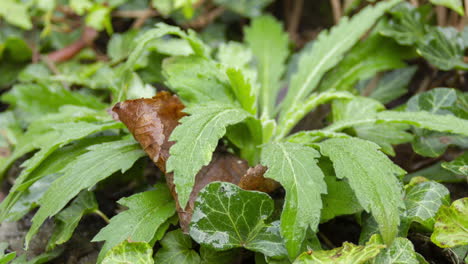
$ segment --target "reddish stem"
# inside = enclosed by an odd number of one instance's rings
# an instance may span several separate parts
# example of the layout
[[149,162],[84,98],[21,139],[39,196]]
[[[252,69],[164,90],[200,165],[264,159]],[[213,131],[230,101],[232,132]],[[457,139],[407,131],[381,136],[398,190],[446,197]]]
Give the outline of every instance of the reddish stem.
[[80,39],[70,45],[56,51],[52,52],[47,55],[48,60],[55,62],[63,62],[71,59],[77,54],[84,48],[92,44],[97,37],[98,33],[94,28],[86,27],[83,32]]

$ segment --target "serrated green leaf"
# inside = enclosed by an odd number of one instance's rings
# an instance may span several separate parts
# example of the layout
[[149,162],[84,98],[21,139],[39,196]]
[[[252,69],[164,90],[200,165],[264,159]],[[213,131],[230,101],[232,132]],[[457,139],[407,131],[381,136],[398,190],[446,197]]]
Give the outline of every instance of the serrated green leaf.
[[434,227],[434,231],[431,236],[431,241],[438,246],[443,248],[459,246],[468,244],[468,198],[464,198],[454,201],[450,207],[442,206],[437,214]]
[[105,257],[101,263],[104,264],[153,264],[154,262],[152,257],[153,251],[151,247],[148,243],[142,242],[135,242],[123,241],[123,242],[111,249]]
[[386,244],[391,243],[397,234],[400,221],[399,216],[399,209],[403,207],[402,194],[401,187],[397,177],[402,175],[406,172],[396,165],[383,154],[379,150],[379,146],[371,142],[355,138],[331,138],[319,144],[322,154],[329,157],[333,164],[337,178],[341,179],[346,178],[354,192],[361,205],[366,211],[371,212],[374,217],[379,224],[380,232]]
[[396,99],[407,92],[408,85],[413,77],[417,69],[416,65],[404,68],[398,69],[385,74],[383,76],[379,81],[376,88],[372,91],[369,97],[377,100],[384,104],[388,103],[395,99]]
[[444,6],[449,8],[455,11],[462,16],[464,16],[464,12],[463,5],[461,0],[430,0],[430,1],[432,4]]
[[167,86],[169,87],[179,95],[185,104],[203,104],[211,101],[216,102],[220,102],[230,104],[234,103],[234,97],[231,91],[228,79],[222,71],[220,65],[213,61],[199,56],[192,56],[183,57],[174,57],[167,59],[163,62],[163,76],[165,77]]
[[195,176],[202,167],[209,164],[219,139],[225,135],[227,126],[239,123],[249,116],[247,112],[239,108],[213,103],[209,105],[199,105],[184,109],[183,111],[191,115],[180,119],[181,124],[175,128],[171,135],[170,140],[177,142],[170,148],[170,156],[167,162],[167,172],[174,172],[174,181],[180,204],[183,208],[187,203],[195,181]]
[[113,32],[111,21],[111,14],[112,8],[107,5],[95,3],[88,11],[86,16],[85,19],[86,25],[98,31],[101,31],[105,29],[110,36]]
[[448,205],[450,201],[449,192],[445,186],[433,181],[427,181],[410,187],[406,191],[405,199],[404,201],[406,206],[405,217],[410,221],[415,221],[421,224],[430,230],[432,230],[435,220],[436,213],[442,205]]
[[[245,44],[233,41],[230,41],[226,43],[221,43],[218,49],[216,56],[217,60],[226,66],[241,69],[249,68],[249,64],[250,64],[253,58],[252,50]],[[254,72],[253,74],[255,75],[258,73]]]
[[400,0],[394,0],[390,1],[385,1],[380,3],[374,7],[367,7],[352,18],[353,19],[342,18],[337,26],[333,27],[330,31],[322,31],[315,42],[310,53],[303,54],[299,60],[298,70],[292,77],[289,87],[289,91],[282,105],[282,111],[280,119],[290,111],[292,105],[300,103],[314,90],[321,79],[326,72],[334,67],[342,59],[344,55],[361,37],[366,32],[370,29],[377,20],[384,14],[386,10],[397,4]]
[[417,258],[416,252],[414,251],[414,247],[410,240],[406,239],[407,238],[397,237],[389,247],[385,249],[374,259],[373,259],[371,263],[376,264],[420,264]]
[[160,242],[162,247],[156,253],[154,259],[154,263],[169,264],[200,264],[201,262],[200,256],[198,254],[193,248],[192,241],[190,237],[182,233],[183,232],[179,229],[167,233],[162,241]]
[[277,224],[266,224],[264,221],[273,213],[273,200],[265,193],[253,191],[245,191],[233,184],[225,182],[215,182],[209,184],[201,190],[196,201],[194,211],[190,225],[190,235],[198,243],[220,251],[235,248],[243,247],[250,250],[262,253],[268,256],[284,256],[286,253],[278,228]]
[[369,244],[365,246],[361,246],[355,245],[351,243],[345,242],[342,247],[337,248],[329,250],[314,251],[310,254],[306,252],[300,255],[294,262],[294,264],[351,264],[362,264],[378,255],[382,248],[385,248],[385,245],[375,244]]
[[323,139],[330,138],[346,138],[350,137],[349,135],[344,133],[330,132],[322,130],[312,130],[308,131],[301,131],[291,135],[287,138],[287,142],[298,143],[305,145],[309,145],[319,141]]
[[[130,30],[126,32],[121,34],[120,33],[116,33],[112,35],[107,45],[107,54],[111,60],[112,64],[116,63],[126,58],[130,53],[134,44],[134,40],[137,35],[137,30]],[[86,2],[84,1],[77,1],[80,2]]]
[[406,65],[402,60],[409,57],[408,49],[400,46],[395,42],[388,39],[377,34],[373,34],[368,38],[357,44],[339,64],[329,72],[321,83],[319,88],[322,92],[331,89],[352,91],[354,85],[357,81],[367,79],[382,71],[401,68]]
[[62,244],[68,241],[71,237],[74,231],[82,217],[88,214],[92,213],[98,209],[98,205],[95,197],[93,193],[89,191],[83,191],[72,201],[70,205],[55,216],[55,227],[53,232],[49,240],[47,247],[49,250],[55,248],[56,245]]
[[253,115],[255,115],[257,111],[257,97],[255,89],[252,84],[243,73],[240,69],[229,68],[226,70],[226,74],[230,82],[232,90],[234,94],[241,105],[243,109],[247,111]]
[[242,15],[244,15],[250,17],[255,17],[261,14],[263,8],[264,8],[274,0],[260,0],[240,1],[218,0],[214,0],[215,3]]
[[273,116],[278,94],[280,89],[280,80],[285,70],[284,64],[289,52],[288,47],[288,35],[283,31],[281,23],[271,16],[261,16],[252,20],[250,27],[244,28],[245,36],[245,41],[251,49],[256,59],[258,70],[258,77],[261,87],[259,97],[259,105],[261,109],[261,116],[266,119],[272,118]]
[[454,160],[450,162],[446,162],[442,163],[442,167],[456,174],[467,176],[468,176],[468,152],[465,152],[465,153],[458,157]]
[[30,122],[46,114],[58,112],[61,106],[68,105],[82,106],[97,110],[103,110],[106,106],[98,98],[91,96],[69,91],[61,87],[52,85],[48,86],[39,84],[20,84],[14,86],[10,91],[1,96],[1,100],[10,104],[17,110],[21,111],[20,115],[22,119]]
[[151,242],[156,233],[157,229],[175,214],[175,204],[168,188],[162,184],[156,184],[154,190],[141,193],[125,198],[120,199],[118,203],[129,208],[129,209],[112,218],[109,225],[103,228],[93,239],[93,241],[106,241],[100,253],[99,260],[113,247],[125,239],[129,239],[135,241]]
[[322,207],[321,195],[327,192],[324,176],[315,159],[321,156],[315,149],[295,143],[282,143],[276,142],[265,145],[262,150],[261,163],[269,168],[264,176],[276,180],[285,188],[286,192],[285,204],[281,216],[281,234],[285,241],[286,246],[290,258],[294,259],[298,254],[307,231],[310,228],[316,232],[320,217],[320,211]]
[[32,28],[31,18],[28,13],[28,9],[29,5],[26,3],[18,2],[14,0],[2,0],[2,6],[0,9],[0,17],[2,17],[9,23],[27,30]]
[[31,239],[35,235],[42,224],[47,218],[56,214],[72,199],[82,190],[93,186],[100,181],[110,176],[115,172],[119,171],[124,172],[132,166],[134,162],[145,155],[137,143],[133,140],[122,140],[104,143],[88,147],[88,152],[79,156],[75,161],[68,164],[62,171],[64,174],[51,185],[40,201],[40,207],[32,220],[32,225],[26,236],[26,249]]

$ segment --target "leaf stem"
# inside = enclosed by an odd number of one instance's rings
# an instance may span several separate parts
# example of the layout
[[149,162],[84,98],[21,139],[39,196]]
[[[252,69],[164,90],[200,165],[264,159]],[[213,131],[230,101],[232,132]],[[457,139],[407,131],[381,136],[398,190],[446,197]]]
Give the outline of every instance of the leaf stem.
[[102,219],[108,224],[110,223],[110,221],[108,217],[101,211],[98,209],[97,209],[93,211],[93,213],[100,217]]

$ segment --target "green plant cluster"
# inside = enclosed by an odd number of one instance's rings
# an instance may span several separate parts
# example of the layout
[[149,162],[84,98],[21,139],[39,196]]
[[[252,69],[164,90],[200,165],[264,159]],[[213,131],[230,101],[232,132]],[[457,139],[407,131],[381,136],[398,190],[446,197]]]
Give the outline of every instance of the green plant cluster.
[[[253,18],[243,29],[243,41],[212,40],[216,36],[161,23],[143,29],[114,33],[110,14],[116,10],[126,10],[133,5],[127,1],[25,1],[6,0],[0,3],[0,15],[7,23],[0,28],[0,87],[9,88],[0,99],[10,107],[0,114],[0,147],[11,152],[0,158],[0,174],[5,181],[10,168],[27,157],[8,194],[0,204],[0,221],[17,221],[37,208],[24,244],[26,249],[47,218],[53,218],[56,225],[41,260],[26,260],[25,255],[15,259],[15,253],[3,253],[8,246],[0,243],[0,263],[42,263],[61,254],[61,245],[69,241],[82,218],[93,213],[110,221],[92,240],[104,242],[98,259],[98,263],[231,263],[239,253],[246,250],[254,252],[257,263],[427,263],[407,237],[409,232],[429,234],[431,241],[441,248],[449,248],[463,259],[468,245],[468,197],[451,202],[449,190],[440,182],[466,181],[468,157],[466,153],[449,162],[437,163],[439,174],[408,174],[388,157],[395,156],[394,145],[407,143],[420,156],[438,158],[451,146],[462,150],[468,148],[468,94],[456,89],[442,87],[416,94],[396,108],[388,109],[385,105],[407,93],[408,85],[418,69],[407,60],[420,58],[436,69],[464,71],[468,69],[464,56],[468,43],[468,26],[461,33],[454,28],[434,26],[430,17],[432,5],[425,5],[417,8],[401,0],[382,1],[364,8],[351,17],[343,17],[337,25],[322,32],[299,52],[292,54],[290,40],[281,23],[274,16],[260,14],[269,1],[213,1],[234,13]],[[143,181],[146,154],[121,122],[113,120],[107,109],[124,100],[151,97],[157,92],[153,84],[164,85],[181,99],[187,114],[169,137],[173,141],[166,171],[172,173],[179,203],[183,206],[188,203],[198,172],[210,162],[219,143],[253,166],[260,164],[268,168],[264,176],[280,183],[285,192],[284,201],[262,192],[244,190],[231,183],[213,181],[200,191],[187,235],[177,228],[176,204],[162,179],[152,187]],[[43,29],[34,32],[43,50],[61,48],[77,39],[79,35],[53,33],[52,13],[58,5],[67,5],[98,31],[105,30],[110,36],[106,51],[107,61],[100,60],[92,50],[85,49],[72,59],[51,67],[46,58],[36,63],[29,63],[35,51],[26,42],[26,30],[33,29],[31,20],[43,15]],[[326,248],[319,239],[319,225],[342,215],[354,215],[362,228],[358,244],[346,243],[336,248]],[[141,188],[132,190],[136,193],[117,202],[127,209],[108,219],[102,213],[95,192],[114,186],[114,181],[127,183],[135,178]],[[180,21],[198,15],[192,1],[155,0],[151,4],[164,16]],[[323,129],[292,131],[311,112],[326,104],[331,108]],[[463,13],[461,2],[433,0],[433,4],[441,4]],[[374,86],[369,84],[376,74],[382,76]]]

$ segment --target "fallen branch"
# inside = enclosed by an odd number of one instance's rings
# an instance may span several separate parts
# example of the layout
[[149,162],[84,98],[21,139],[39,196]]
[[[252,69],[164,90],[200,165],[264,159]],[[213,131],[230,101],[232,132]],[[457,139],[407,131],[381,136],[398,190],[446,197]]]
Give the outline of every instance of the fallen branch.
[[84,48],[91,45],[97,37],[98,33],[94,28],[86,27],[83,32],[79,40],[63,48],[56,51],[52,52],[47,55],[47,60],[54,62],[62,62],[67,61],[74,57],[77,54]]

